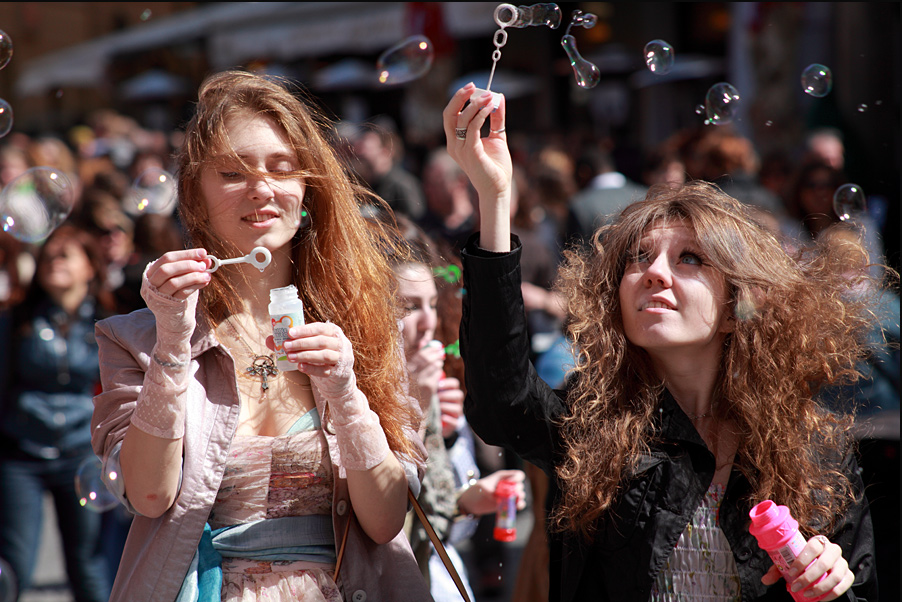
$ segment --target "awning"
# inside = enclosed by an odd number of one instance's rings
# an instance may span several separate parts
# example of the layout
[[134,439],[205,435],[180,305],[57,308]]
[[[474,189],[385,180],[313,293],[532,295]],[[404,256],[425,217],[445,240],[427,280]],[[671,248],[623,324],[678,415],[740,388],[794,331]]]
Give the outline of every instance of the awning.
[[[255,59],[266,59],[284,62],[317,55],[373,53],[397,43],[409,34],[405,29],[405,2],[227,2],[159,18],[129,29],[43,56],[24,64],[14,88],[19,96],[42,94],[60,87],[97,87],[105,84],[108,64],[117,55],[200,40],[205,45],[211,66],[218,70],[241,65]],[[486,34],[498,29],[493,20],[495,2],[442,2],[446,29],[455,38]]]

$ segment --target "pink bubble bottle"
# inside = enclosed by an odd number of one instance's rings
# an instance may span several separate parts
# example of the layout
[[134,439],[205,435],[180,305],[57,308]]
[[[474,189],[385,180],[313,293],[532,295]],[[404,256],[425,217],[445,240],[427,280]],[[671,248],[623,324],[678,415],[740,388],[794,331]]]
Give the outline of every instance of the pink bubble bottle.
[[[753,507],[750,512],[751,524],[749,531],[756,538],[760,548],[767,552],[787,582],[786,588],[796,602],[816,602],[824,598],[826,594],[816,598],[810,598],[803,596],[804,589],[795,593],[790,590],[791,582],[787,576],[790,564],[795,561],[807,542],[803,535],[798,531],[798,523],[790,514],[789,510],[786,506],[778,505],[770,500],[766,500]],[[827,574],[823,574],[818,582],[824,578]]]

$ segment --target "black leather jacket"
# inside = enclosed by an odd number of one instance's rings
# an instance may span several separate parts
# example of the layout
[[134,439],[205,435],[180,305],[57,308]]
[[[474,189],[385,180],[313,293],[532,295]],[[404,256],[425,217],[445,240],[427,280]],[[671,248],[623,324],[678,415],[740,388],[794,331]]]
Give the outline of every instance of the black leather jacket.
[[[575,536],[551,534],[551,601],[575,601],[648,602],[653,582],[712,482],[716,461],[689,420],[669,394],[664,394],[659,415],[660,443],[653,447],[650,455],[642,457],[625,493],[600,521],[593,544],[583,546]],[[512,253],[495,254],[477,248],[477,233],[463,250],[464,298],[460,338],[462,356],[465,362],[467,392],[465,414],[474,431],[487,443],[507,448],[540,467],[554,480],[554,467],[563,447],[554,420],[565,410],[565,391],[552,391],[538,376],[528,359],[529,346],[520,287],[519,241],[512,236]],[[732,549],[740,577],[742,601],[792,601],[783,581],[766,588],[760,579],[773,563],[748,532],[750,503],[747,499],[750,483],[735,469],[730,477],[720,509],[720,525]],[[842,600],[877,600],[872,523],[864,495],[848,509],[829,538],[839,544],[857,579]],[[864,490],[853,454],[847,455],[844,465],[860,492]]]

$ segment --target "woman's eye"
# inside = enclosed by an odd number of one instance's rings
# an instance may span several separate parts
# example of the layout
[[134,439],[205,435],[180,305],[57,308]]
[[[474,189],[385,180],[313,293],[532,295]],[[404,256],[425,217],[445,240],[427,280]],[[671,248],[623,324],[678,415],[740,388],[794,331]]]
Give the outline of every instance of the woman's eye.
[[237,172],[233,171],[220,171],[220,177],[225,180],[236,180],[241,178],[241,174]]
[[650,261],[650,253],[646,251],[637,251],[633,257],[633,261],[637,263],[642,263]]
[[681,263],[700,266],[703,265],[702,259],[697,255],[693,253],[684,253],[681,257]]

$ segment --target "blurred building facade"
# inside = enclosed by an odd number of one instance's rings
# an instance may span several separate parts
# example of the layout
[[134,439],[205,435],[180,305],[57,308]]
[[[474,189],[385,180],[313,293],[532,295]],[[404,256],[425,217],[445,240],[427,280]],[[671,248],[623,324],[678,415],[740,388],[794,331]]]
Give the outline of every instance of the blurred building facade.
[[[800,147],[806,132],[818,126],[836,127],[846,135],[848,176],[870,193],[888,199],[886,222],[895,225],[896,235],[885,242],[892,261],[898,266],[900,174],[900,4],[873,2],[747,3],[586,2],[561,4],[562,26],[509,29],[492,87],[508,97],[508,125],[519,134],[568,137],[578,133],[615,139],[622,170],[637,179],[641,154],[679,129],[700,125],[704,118],[695,112],[712,83],[728,81],[741,91],[742,105],[735,126],[753,140],[761,154]],[[0,96],[13,106],[17,129],[29,134],[63,133],[98,108],[113,108],[154,129],[178,128],[189,116],[197,86],[206,74],[232,66],[290,76],[303,84],[333,118],[356,122],[379,114],[393,118],[413,152],[443,143],[440,114],[453,86],[472,80],[484,83],[492,66],[495,3],[477,2],[166,2],[132,3],[74,2],[0,2],[0,28],[12,38],[16,52],[0,74]],[[376,80],[375,61],[382,51],[412,34],[424,34],[434,42],[435,59],[429,74],[404,86],[382,86]],[[599,22],[591,29],[573,28],[580,54],[599,68],[602,81],[592,90],[578,87],[560,42],[575,9],[596,14]],[[668,75],[652,75],[643,64],[643,45],[654,39],[665,39],[675,48],[676,62]],[[834,90],[822,99],[803,94],[799,74],[811,62],[832,67]]]

